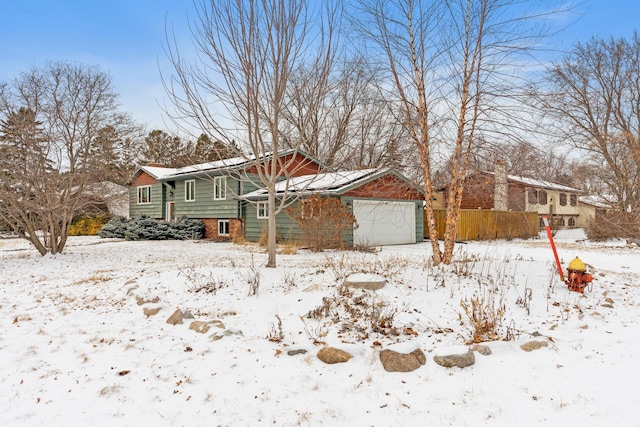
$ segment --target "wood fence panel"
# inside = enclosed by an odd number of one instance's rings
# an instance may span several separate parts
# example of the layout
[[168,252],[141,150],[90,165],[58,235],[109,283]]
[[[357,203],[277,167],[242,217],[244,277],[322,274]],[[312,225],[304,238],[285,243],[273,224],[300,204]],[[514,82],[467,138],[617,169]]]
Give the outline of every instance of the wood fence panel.
[[[456,240],[459,241],[525,238],[537,237],[538,231],[538,214],[535,212],[513,211],[476,210],[465,210],[460,210],[459,220]],[[434,210],[439,237],[444,239],[446,210]],[[425,235],[428,234],[426,228],[426,217],[425,220]]]

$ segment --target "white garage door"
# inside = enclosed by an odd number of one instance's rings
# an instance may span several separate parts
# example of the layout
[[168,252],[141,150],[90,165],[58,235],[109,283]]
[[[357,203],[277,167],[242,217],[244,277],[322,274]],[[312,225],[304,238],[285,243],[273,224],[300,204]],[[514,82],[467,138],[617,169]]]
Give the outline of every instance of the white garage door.
[[372,246],[381,245],[389,245],[415,243],[415,203],[409,202],[371,201],[353,200],[353,210],[358,226],[354,231],[354,245]]

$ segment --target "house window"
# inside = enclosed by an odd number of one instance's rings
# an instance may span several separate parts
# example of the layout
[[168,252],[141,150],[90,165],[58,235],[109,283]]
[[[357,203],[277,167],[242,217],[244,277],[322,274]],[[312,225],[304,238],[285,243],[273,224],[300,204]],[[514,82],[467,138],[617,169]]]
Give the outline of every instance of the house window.
[[577,207],[577,195],[575,194],[571,194],[570,197],[570,205],[575,207],[576,205]]
[[567,194],[565,193],[560,193],[559,197],[560,199],[560,206],[566,206],[567,204]]
[[224,220],[218,220],[218,236],[229,236],[230,232],[229,228],[230,224],[228,219]]
[[534,189],[529,189],[528,194],[528,203],[531,204],[536,204],[538,203],[537,196],[537,191]]
[[137,204],[150,204],[151,202],[151,185],[146,185],[148,186],[141,186],[137,187]]
[[546,191],[542,190],[540,190],[536,193],[538,193],[538,204],[542,205],[546,205],[547,203],[547,195]]
[[571,227],[575,227],[576,225],[576,221],[574,217],[570,217],[568,220],[568,226]]
[[185,182],[185,201],[189,202],[191,201],[195,201],[195,180],[188,180],[186,181]]
[[226,198],[226,188],[227,184],[226,181],[226,177],[215,177],[214,180],[214,200],[225,200]]
[[257,205],[257,218],[260,219],[267,219],[269,215],[268,210],[268,202],[258,202]]

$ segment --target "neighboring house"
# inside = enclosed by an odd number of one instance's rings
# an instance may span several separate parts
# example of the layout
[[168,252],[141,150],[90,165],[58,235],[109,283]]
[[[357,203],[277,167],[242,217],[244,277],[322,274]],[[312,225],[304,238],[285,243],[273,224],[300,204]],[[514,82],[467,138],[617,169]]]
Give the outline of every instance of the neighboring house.
[[[87,198],[87,202],[91,204],[93,208],[101,211],[105,211],[115,216],[129,216],[129,192],[127,187],[108,181],[101,181],[85,186],[83,190],[83,196]],[[78,187],[74,187],[71,192],[76,192]]]
[[540,226],[542,226],[541,216],[546,215],[553,219],[554,223],[557,227],[584,227],[591,210],[587,207],[581,207],[579,200],[582,190],[555,183],[524,177],[506,174],[506,167],[497,163],[495,172],[477,172],[469,174],[465,179],[461,209],[489,209],[503,211],[514,211],[537,212],[540,217]]
[[[179,168],[165,168],[158,165],[140,166],[129,183],[130,216],[148,215],[153,218],[168,220],[184,216],[202,220],[206,226],[206,238],[226,238],[243,237],[250,241],[258,241],[266,228],[268,213],[266,209],[266,190],[257,188],[245,179],[241,179],[242,175],[255,173],[254,161],[241,158],[234,158]],[[302,197],[312,194],[319,194],[340,197],[344,204],[349,206],[362,224],[349,238],[350,242],[376,244],[414,243],[422,238],[422,194],[399,174],[389,169],[343,172],[327,174],[319,173],[324,165],[302,152],[291,150],[281,153],[281,163],[288,163],[295,172],[289,182],[297,196]],[[295,239],[299,234],[297,224],[283,211],[277,218],[278,236],[285,239]],[[391,224],[406,222],[409,231],[398,232],[398,227]],[[263,161],[272,161],[268,155]],[[277,191],[284,190],[281,183]]]
[[604,215],[611,210],[611,206],[599,196],[580,196],[578,199],[579,218],[578,216],[577,226],[583,228],[588,226],[589,222],[597,216]]

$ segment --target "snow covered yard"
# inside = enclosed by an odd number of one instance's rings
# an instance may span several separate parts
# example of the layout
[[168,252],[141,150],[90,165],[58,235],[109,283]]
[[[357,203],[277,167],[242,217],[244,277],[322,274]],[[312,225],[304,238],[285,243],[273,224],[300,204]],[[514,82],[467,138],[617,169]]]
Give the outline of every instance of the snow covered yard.
[[[557,244],[564,267],[577,255],[592,267],[596,279],[583,295],[568,291],[556,274],[548,240],[480,242],[458,245],[455,264],[443,268],[431,266],[429,244],[386,247],[377,253],[335,252],[278,255],[278,269],[263,268],[266,255],[256,246],[194,241],[132,242],[72,237],[64,254],[41,258],[25,241],[0,238],[0,364],[1,426],[97,426],[334,425],[357,426],[489,425],[494,426],[532,425],[639,426],[640,340],[640,249],[616,243],[598,244],[587,242],[576,232],[558,233]],[[502,340],[488,342],[492,355],[475,354],[475,364],[465,368],[444,368],[434,362],[433,355],[464,352],[472,331],[461,304],[475,296],[494,300],[504,311],[498,331]],[[378,355],[383,348],[408,353],[418,347],[426,354],[426,364],[409,373],[386,372]],[[343,280],[352,275],[386,277],[388,284],[378,291],[340,290]],[[326,364],[315,356],[323,344],[345,350],[353,356],[347,363]],[[188,328],[192,318],[174,326],[165,322],[176,309],[187,311],[210,328],[203,334]],[[527,353],[519,345],[535,339],[547,346]]]

